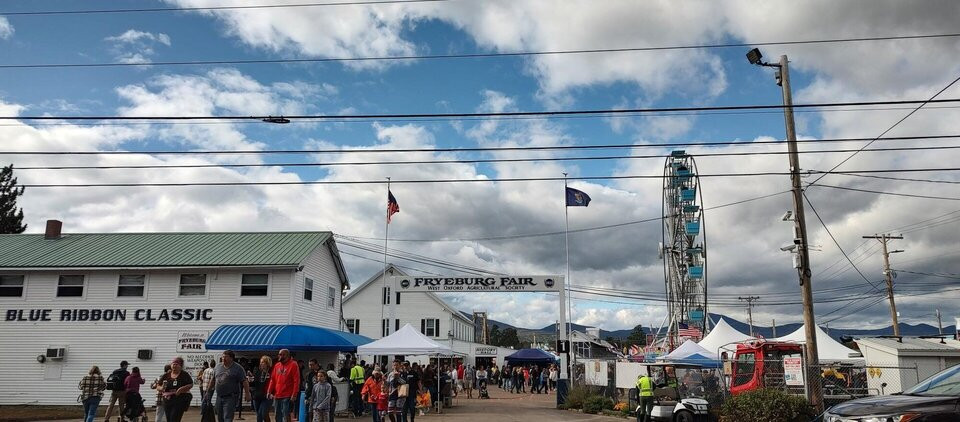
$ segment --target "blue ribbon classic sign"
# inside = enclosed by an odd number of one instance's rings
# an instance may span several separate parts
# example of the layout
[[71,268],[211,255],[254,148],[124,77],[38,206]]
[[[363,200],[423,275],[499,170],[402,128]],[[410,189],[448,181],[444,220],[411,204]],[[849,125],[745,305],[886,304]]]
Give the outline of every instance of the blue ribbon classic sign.
[[412,292],[416,291],[429,292],[554,292],[562,290],[564,280],[563,276],[525,276],[473,277],[446,277],[424,276],[391,276],[390,281],[395,285],[398,292]]

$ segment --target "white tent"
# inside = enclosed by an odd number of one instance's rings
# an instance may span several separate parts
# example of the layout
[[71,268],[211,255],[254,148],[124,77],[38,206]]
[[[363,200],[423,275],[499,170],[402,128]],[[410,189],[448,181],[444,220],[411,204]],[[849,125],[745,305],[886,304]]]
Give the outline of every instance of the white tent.
[[[856,351],[845,346],[832,338],[823,330],[818,326],[816,329],[816,334],[818,357],[821,363],[827,363],[840,361],[849,362],[863,362],[864,358]],[[802,344],[805,343],[805,338],[804,326],[791,333],[773,340],[782,341],[788,341]]]
[[669,354],[656,358],[659,360],[675,360],[684,359],[694,355],[700,355],[707,358],[717,360],[718,358],[717,354],[713,351],[711,351],[702,347],[692,340],[687,340]]
[[415,329],[410,324],[406,324],[398,330],[392,334],[379,340],[357,347],[357,353],[363,355],[441,355],[448,356],[454,354],[450,347],[439,343],[425,336]]
[[724,351],[728,352],[728,356],[732,358],[736,348],[736,343],[742,342],[756,339],[740,332],[728,324],[722,317],[706,337],[703,338],[698,344],[705,349],[709,350],[714,356],[718,356]]

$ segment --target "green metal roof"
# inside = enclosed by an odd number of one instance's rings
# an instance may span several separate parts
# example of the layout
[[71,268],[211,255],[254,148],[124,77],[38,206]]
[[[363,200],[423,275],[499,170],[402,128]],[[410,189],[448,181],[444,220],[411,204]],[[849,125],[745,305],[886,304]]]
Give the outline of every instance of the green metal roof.
[[96,267],[105,268],[128,267],[208,267],[231,266],[288,266],[298,265],[314,250],[333,238],[331,232],[248,232],[244,233],[119,233],[97,234],[64,234],[60,239],[45,239],[43,234],[0,235],[0,268],[79,268]]

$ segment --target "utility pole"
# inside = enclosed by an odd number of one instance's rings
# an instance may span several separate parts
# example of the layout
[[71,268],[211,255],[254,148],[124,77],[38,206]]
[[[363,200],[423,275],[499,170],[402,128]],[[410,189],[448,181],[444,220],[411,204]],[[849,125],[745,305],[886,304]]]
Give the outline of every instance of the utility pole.
[[938,322],[938,331],[940,336],[943,336],[943,331],[941,315],[940,309],[939,308],[936,310],[936,314]]
[[776,325],[775,319],[773,319],[772,322],[772,334],[773,338],[775,338],[777,337],[776,330],[777,326]]
[[887,293],[890,306],[893,329],[893,335],[900,337],[900,332],[898,318],[894,296],[892,272],[890,268],[889,257],[890,253],[899,253],[904,251],[902,250],[888,251],[888,242],[891,240],[899,240],[904,238],[902,236],[894,236],[886,234],[881,235],[863,236],[864,239],[876,239],[881,242],[883,249],[883,255],[884,259],[883,272],[886,279],[887,289]]
[[758,49],[753,49],[746,55],[751,64],[777,68],[777,80],[782,89],[786,137],[789,155],[795,230],[794,242],[799,259],[798,276],[801,287],[805,338],[805,372],[807,383],[807,399],[819,414],[824,411],[821,375],[818,369],[819,361],[816,333],[817,329],[814,313],[810,263],[809,257],[799,159],[792,105],[792,95],[789,75],[788,58],[785,54],[781,56],[778,64],[762,62],[762,55]]
[[752,314],[753,301],[754,301],[760,298],[757,296],[750,296],[746,297],[738,297],[738,300],[747,302],[748,318],[750,336],[754,338],[754,327],[753,323]]

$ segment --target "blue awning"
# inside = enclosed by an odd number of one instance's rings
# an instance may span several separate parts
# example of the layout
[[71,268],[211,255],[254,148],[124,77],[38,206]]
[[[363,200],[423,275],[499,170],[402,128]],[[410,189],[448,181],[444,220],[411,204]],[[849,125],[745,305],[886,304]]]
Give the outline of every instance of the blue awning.
[[214,350],[255,351],[272,351],[280,349],[286,349],[298,351],[324,351],[355,352],[358,346],[372,342],[369,338],[351,333],[318,327],[302,325],[221,325],[208,337],[205,348]]

